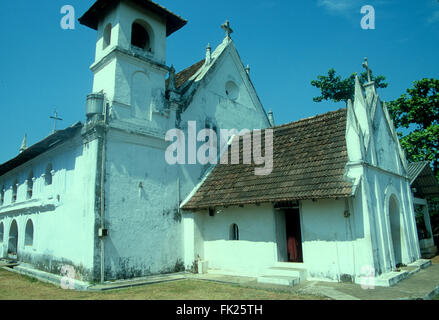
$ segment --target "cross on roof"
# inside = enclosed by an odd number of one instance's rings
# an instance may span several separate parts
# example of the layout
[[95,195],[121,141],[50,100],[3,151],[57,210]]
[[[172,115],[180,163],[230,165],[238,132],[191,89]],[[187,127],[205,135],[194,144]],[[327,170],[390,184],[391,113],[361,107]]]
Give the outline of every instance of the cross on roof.
[[365,68],[367,72],[368,82],[369,82],[373,81],[371,79],[371,74],[370,70],[371,71],[369,67],[367,57],[366,58],[365,56],[364,61],[362,65],[364,69]]
[[221,24],[221,28],[226,31],[226,36],[229,40],[231,38],[230,35],[234,32],[233,29],[231,29],[229,21],[227,20],[222,26]]
[[54,116],[50,116],[51,119],[54,119],[54,128],[53,133],[55,133],[57,131],[56,126],[56,124],[57,120],[62,121],[63,119],[58,117],[58,114],[56,110],[54,112]]

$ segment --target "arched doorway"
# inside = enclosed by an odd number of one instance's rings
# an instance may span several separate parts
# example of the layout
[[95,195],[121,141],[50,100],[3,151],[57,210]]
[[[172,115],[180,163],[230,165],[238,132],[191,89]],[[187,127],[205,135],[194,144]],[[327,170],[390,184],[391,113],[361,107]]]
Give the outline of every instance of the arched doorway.
[[9,234],[8,253],[10,255],[16,256],[18,251],[18,228],[16,220],[13,220],[10,227]]
[[400,216],[400,211],[398,201],[396,196],[392,195],[389,200],[389,214],[391,233],[391,237],[393,245],[395,264],[397,266],[402,263],[402,222]]

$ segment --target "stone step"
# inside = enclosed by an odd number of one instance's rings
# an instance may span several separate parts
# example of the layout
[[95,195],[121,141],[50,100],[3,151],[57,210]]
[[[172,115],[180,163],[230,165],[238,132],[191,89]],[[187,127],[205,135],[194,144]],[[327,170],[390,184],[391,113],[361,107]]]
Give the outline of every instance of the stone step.
[[304,269],[295,268],[291,267],[272,267],[265,270],[264,275],[270,276],[274,275],[279,276],[296,277],[301,279],[305,279],[306,277],[306,270]]
[[277,275],[269,276],[265,275],[267,276],[262,276],[258,277],[258,283],[265,284],[279,285],[290,286],[294,286],[300,283],[300,279],[297,277],[281,276]]

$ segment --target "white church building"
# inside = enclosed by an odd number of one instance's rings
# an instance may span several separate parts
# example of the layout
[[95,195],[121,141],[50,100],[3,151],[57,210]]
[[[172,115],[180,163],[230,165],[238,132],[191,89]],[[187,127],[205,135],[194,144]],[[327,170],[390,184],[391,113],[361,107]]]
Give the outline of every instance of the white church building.
[[[97,32],[95,61],[90,68],[94,76],[92,92],[87,98],[85,122],[55,132],[33,146],[22,148],[17,156],[0,166],[0,257],[14,259],[33,268],[59,275],[66,266],[73,267],[77,281],[102,281],[131,278],[187,270],[253,276],[262,281],[292,277],[298,281],[310,279],[359,282],[366,276],[379,280],[393,278],[400,266],[421,262],[412,195],[405,156],[386,107],[381,101],[372,81],[362,87],[357,78],[354,101],[348,103],[347,108],[276,127],[271,113],[267,114],[251,81],[249,68],[244,66],[231,37],[232,30],[227,22],[222,26],[227,35],[215,50],[207,46],[205,59],[178,73],[166,63],[166,38],[187,24],[185,20],[152,1],[144,0],[98,0],[78,21]],[[254,176],[255,165],[168,164],[165,154],[171,143],[166,137],[168,131],[177,128],[189,134],[188,125],[193,120],[199,129],[273,129],[273,169],[270,175]]]

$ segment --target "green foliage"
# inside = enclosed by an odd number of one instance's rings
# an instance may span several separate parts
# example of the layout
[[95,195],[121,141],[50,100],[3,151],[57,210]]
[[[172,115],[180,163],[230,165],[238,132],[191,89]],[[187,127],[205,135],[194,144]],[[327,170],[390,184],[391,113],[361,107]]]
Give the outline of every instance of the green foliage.
[[414,82],[414,86],[406,91],[408,92],[396,100],[388,103],[389,111],[397,128],[405,128],[405,134],[399,132],[402,147],[405,149],[408,161],[431,161],[436,176],[439,180],[439,85],[439,79],[431,79],[426,78]]
[[[311,81],[311,85],[321,90],[321,95],[312,99],[316,102],[321,102],[324,100],[328,100],[336,102],[344,101],[345,102],[350,99],[353,100],[354,96],[355,88],[355,78],[358,73],[353,73],[347,79],[342,79],[340,75],[337,75],[335,69],[331,68],[328,72],[328,75],[319,75],[316,80]],[[375,83],[377,88],[385,88],[389,85],[385,81],[386,78],[383,76],[379,76],[375,77],[371,71],[371,78]],[[362,72],[359,76],[360,83],[364,84],[368,82],[367,72]]]

